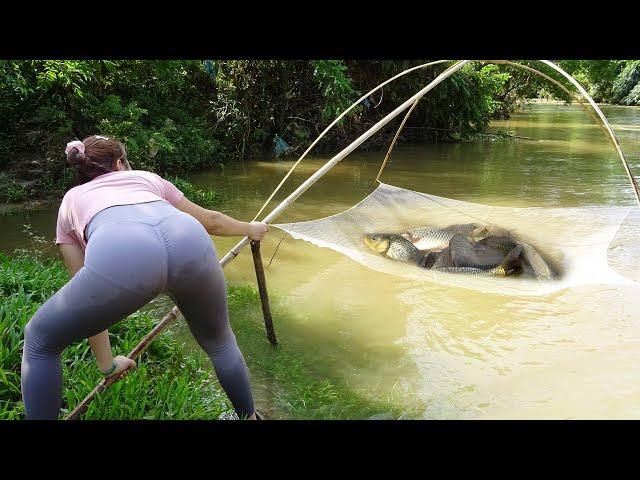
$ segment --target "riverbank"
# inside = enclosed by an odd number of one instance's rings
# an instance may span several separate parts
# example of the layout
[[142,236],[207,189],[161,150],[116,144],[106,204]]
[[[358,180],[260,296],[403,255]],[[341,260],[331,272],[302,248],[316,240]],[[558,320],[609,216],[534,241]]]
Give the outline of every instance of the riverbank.
[[[65,191],[57,189],[42,192],[42,198],[29,199],[27,200],[21,198],[15,201],[7,201],[5,196],[4,203],[0,202],[0,215],[6,215],[38,210],[38,209],[49,208],[54,204],[58,205],[64,195]],[[165,177],[177,187],[192,201],[205,208],[211,208],[223,202],[225,198],[219,194],[209,189],[198,188],[191,183],[177,176]],[[4,187],[0,184],[0,190]]]
[[[329,378],[319,363],[314,362],[284,336],[276,350],[267,342],[264,335],[259,298],[255,289],[248,285],[233,285],[228,288],[230,318],[253,379],[260,379],[256,405],[268,418],[321,419],[375,418],[399,418],[403,412],[388,399],[377,400],[350,388],[337,378]],[[93,401],[83,419],[215,419],[233,416],[229,402],[216,380],[209,360],[201,350],[193,350],[193,340],[185,337],[179,321],[162,333],[139,358],[137,369]],[[24,326],[43,303],[69,280],[61,260],[54,258],[43,259],[38,251],[20,250],[12,257],[0,253],[0,399],[0,419],[24,419],[24,407],[21,400],[20,373]],[[64,395],[61,416],[71,411],[101,379],[86,339],[67,348],[63,355]],[[166,311],[163,304],[159,308],[153,304],[135,313],[109,330],[114,354],[126,354],[148,333]],[[276,306],[274,313],[279,322],[293,322],[286,312]],[[265,383],[271,392],[265,395]]]
[[[49,206],[60,202],[66,191],[75,186],[74,182],[37,184],[20,180],[19,173],[10,177],[6,172],[0,172],[0,215],[23,211],[30,211]],[[192,201],[206,208],[210,208],[221,201],[218,194],[208,190],[199,188],[178,175],[167,175],[162,177],[172,182]],[[479,131],[467,134],[464,138],[460,137],[455,142],[451,141],[443,143],[458,144],[500,140],[511,141],[519,138],[510,132],[499,132]],[[457,133],[454,129],[423,127],[408,127],[400,137],[401,142],[406,145],[419,147],[423,145],[435,145],[431,143],[408,141],[405,135],[414,136],[416,131],[438,131],[450,134]],[[395,134],[395,130],[379,135],[375,142],[369,140],[369,149],[362,149],[377,153],[376,163]],[[224,176],[224,169],[218,168],[206,168],[199,170],[180,173],[193,177],[211,172]],[[249,159],[245,161],[226,165],[228,170],[232,170],[264,161],[259,159]],[[289,155],[270,163],[292,163],[298,157]],[[376,147],[372,149],[372,143],[376,143]],[[337,150],[329,155],[336,154]]]

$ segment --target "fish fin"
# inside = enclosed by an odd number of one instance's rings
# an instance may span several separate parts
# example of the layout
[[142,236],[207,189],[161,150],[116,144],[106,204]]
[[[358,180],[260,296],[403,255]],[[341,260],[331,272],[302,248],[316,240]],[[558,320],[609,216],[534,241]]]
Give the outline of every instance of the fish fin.
[[423,255],[419,261],[419,266],[426,269],[431,269],[433,266],[437,257],[437,253],[430,251],[429,251]]
[[532,270],[536,277],[547,280],[553,278],[553,272],[547,263],[531,245],[523,244],[523,251],[522,255],[523,259]]
[[523,249],[522,245],[516,245],[504,258],[504,260],[500,263],[499,267],[504,269],[507,275],[509,275],[515,272],[521,268],[520,261],[519,261],[522,254]]
[[469,263],[473,263],[475,256],[475,251],[472,243],[464,236],[460,234],[456,234],[450,239],[449,246],[450,254],[453,266],[458,267],[469,266]]
[[494,249],[481,245],[476,245],[463,235],[457,233],[450,241],[449,246],[451,253],[452,264],[457,267],[465,267],[485,269],[494,267],[500,264],[504,256]]

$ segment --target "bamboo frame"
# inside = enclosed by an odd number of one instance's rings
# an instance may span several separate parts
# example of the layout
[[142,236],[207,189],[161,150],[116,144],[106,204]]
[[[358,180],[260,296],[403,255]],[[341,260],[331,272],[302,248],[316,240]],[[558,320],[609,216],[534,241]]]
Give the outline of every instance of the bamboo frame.
[[[573,99],[578,102],[611,141],[618,154],[632,186],[637,203],[640,207],[640,189],[636,180],[631,173],[628,164],[617,139],[608,121],[598,106],[578,82],[566,72],[557,65],[547,60],[538,60],[542,63],[552,68],[561,74],[571,82],[588,102],[597,115],[597,116],[583,103],[579,96],[572,92],[559,82],[551,77],[531,67],[506,60],[477,60],[481,63],[507,64],[515,67],[524,69],[542,77],[558,86]],[[415,101],[411,109],[407,112],[390,145],[377,176],[375,181],[380,182],[379,179],[387,163],[391,153],[406,122],[421,98],[420,96]]]
[[[430,83],[387,115],[326,163],[304,182],[263,219],[263,223],[270,223],[276,218],[320,178],[324,175],[333,167],[404,110],[410,108],[393,140],[390,148],[385,159],[385,163],[408,117],[422,97],[440,83],[463,67],[470,60],[463,60],[457,62],[439,75]],[[588,101],[604,125],[606,133],[614,144],[633,187],[637,202],[640,206],[640,193],[636,182],[631,173],[618,141],[613,132],[606,118],[599,108],[583,88],[567,73],[558,66],[546,60],[540,60],[544,63],[560,73],[572,83]],[[254,219],[260,214],[295,168],[306,155],[331,128],[352,109],[365,98],[383,86],[405,74],[430,65],[447,62],[443,60],[422,65],[409,69],[384,82],[359,99],[330,124],[303,154],[290,170],[260,210]],[[136,359],[161,332],[179,315],[178,307],[174,307],[129,354],[129,358]],[[79,418],[96,395],[103,391],[123,376],[121,375],[102,380],[94,389],[65,419],[71,420]],[[240,241],[219,261],[223,268],[239,255],[240,251],[250,242],[247,236]],[[566,88],[553,79],[540,72],[535,71],[558,85],[573,96]],[[528,69],[534,72],[534,69],[507,61],[499,61]],[[497,61],[484,61],[488,63]]]
[[419,65],[405,70],[375,87],[357,100],[349,107],[345,110],[327,126],[299,158],[291,168],[259,210],[253,219],[255,221],[274,197],[288,178],[299,164],[320,140],[345,116],[366,98],[377,91],[381,89],[386,85],[405,75],[414,71],[438,64],[449,62],[449,60],[439,60]]

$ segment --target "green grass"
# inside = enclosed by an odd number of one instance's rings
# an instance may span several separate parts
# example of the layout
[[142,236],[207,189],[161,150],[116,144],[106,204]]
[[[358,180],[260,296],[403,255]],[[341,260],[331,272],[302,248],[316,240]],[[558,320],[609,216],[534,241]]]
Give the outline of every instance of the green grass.
[[[256,394],[256,407],[265,413],[274,412],[276,418],[311,419],[358,419],[381,415],[387,418],[399,418],[402,412],[393,398],[375,398],[368,392],[356,389],[346,383],[339,372],[331,374],[323,363],[323,355],[314,352],[309,345],[313,340],[297,341],[282,332],[279,346],[275,349],[266,341],[258,292],[252,287],[247,285],[229,286],[229,308],[232,325],[248,364],[256,392],[265,385],[269,386],[270,395]],[[229,402],[216,380],[209,360],[190,337],[186,338],[181,318],[177,324],[163,332],[138,359],[138,369],[98,396],[90,405],[84,419],[215,419],[231,410]],[[20,369],[24,327],[42,303],[69,280],[66,271],[59,259],[45,259],[36,251],[20,250],[12,257],[0,253],[0,419],[23,419],[24,415],[20,386]],[[63,408],[61,415],[69,412],[90,392],[101,378],[86,340],[69,346],[63,354],[64,378]],[[126,354],[151,330],[163,313],[146,309],[132,315],[109,329],[114,354]],[[291,332],[297,320],[278,306],[277,298],[271,298],[274,315],[285,332]]]

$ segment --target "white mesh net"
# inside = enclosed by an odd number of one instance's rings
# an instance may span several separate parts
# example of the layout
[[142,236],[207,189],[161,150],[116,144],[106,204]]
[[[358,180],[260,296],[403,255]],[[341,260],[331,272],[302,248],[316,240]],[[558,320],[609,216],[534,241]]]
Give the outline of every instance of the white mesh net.
[[[389,274],[487,292],[518,295],[541,295],[573,286],[597,283],[626,284],[639,284],[613,270],[607,259],[609,247],[615,235],[617,244],[624,246],[633,241],[631,229],[628,238],[620,238],[619,226],[636,207],[599,206],[575,208],[516,208],[491,206],[460,201],[421,193],[381,183],[367,198],[345,212],[318,220],[274,225],[297,239],[302,239],[320,247],[333,249],[374,270]],[[364,244],[363,235],[373,233],[397,233],[428,225],[442,227],[466,223],[476,223],[503,228],[520,241],[533,246],[559,274],[557,279],[543,280],[519,276],[495,277],[480,277],[435,271],[389,259],[375,253]]]

